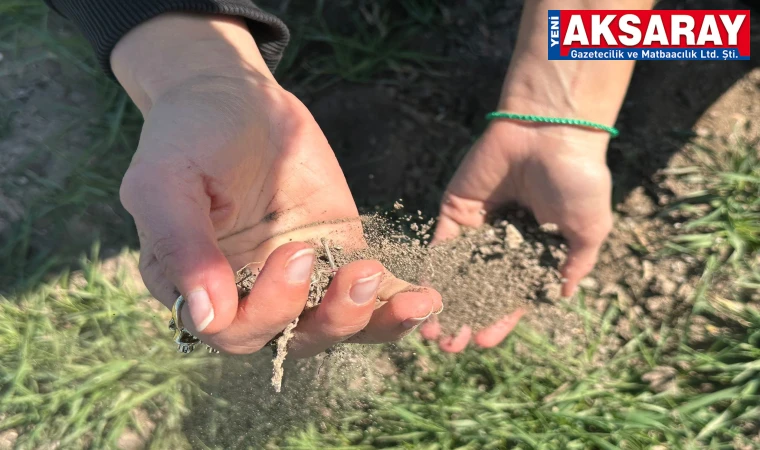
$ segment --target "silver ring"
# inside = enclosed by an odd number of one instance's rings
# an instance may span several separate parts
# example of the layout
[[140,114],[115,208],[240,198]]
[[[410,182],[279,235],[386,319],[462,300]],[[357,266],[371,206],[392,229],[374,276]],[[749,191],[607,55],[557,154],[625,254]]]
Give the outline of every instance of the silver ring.
[[172,307],[172,319],[177,329],[183,329],[184,327],[181,318],[181,310],[185,303],[185,299],[184,299],[183,295],[179,295],[175,301]]
[[169,323],[169,328],[174,332],[173,339],[177,347],[178,352],[183,353],[190,353],[193,351],[196,344],[200,343],[200,339],[191,334],[188,330],[184,328],[181,318],[181,310],[185,303],[185,299],[181,294],[175,301],[172,308],[172,317]]
[[[169,322],[169,329],[173,331],[173,339],[177,347],[178,352],[187,354],[192,352],[197,344],[202,344],[201,340],[188,331],[183,325],[181,318],[181,311],[186,302],[183,296],[179,294],[172,307],[172,317]],[[209,353],[219,353],[218,351],[207,345]]]

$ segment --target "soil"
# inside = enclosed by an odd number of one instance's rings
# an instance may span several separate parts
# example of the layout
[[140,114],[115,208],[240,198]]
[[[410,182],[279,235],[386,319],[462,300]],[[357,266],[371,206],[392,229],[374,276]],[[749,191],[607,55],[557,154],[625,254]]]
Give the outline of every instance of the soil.
[[[566,246],[552,224],[538,225],[525,210],[517,209],[502,212],[493,216],[490,223],[477,229],[465,229],[460,237],[432,246],[428,246],[433,220],[427,220],[419,211],[415,214],[403,214],[403,205],[396,201],[396,217],[381,214],[363,215],[362,220],[367,247],[354,252],[333,251],[336,267],[358,259],[374,259],[380,261],[397,277],[413,284],[431,286],[442,294],[444,310],[437,315],[444,333],[454,333],[464,324],[476,330],[491,324],[494,319],[520,308],[531,311],[540,303],[550,304],[560,300],[561,276],[559,270],[566,258]],[[331,272],[323,250],[318,261],[311,292],[320,299],[329,283],[329,277],[318,274]],[[318,304],[319,300],[311,301],[307,307]]]
[[[374,259],[380,261],[397,277],[411,283],[428,285],[439,291],[443,298],[444,310],[437,315],[443,332],[452,335],[465,324],[477,331],[493,323],[494,319],[522,308],[530,312],[541,303],[550,305],[560,299],[561,279],[559,269],[566,259],[566,247],[554,224],[538,226],[524,210],[505,211],[483,227],[464,230],[461,236],[433,247],[427,246],[432,220],[425,223],[423,215],[402,214],[403,204],[395,202],[396,218],[378,214],[362,216],[366,247],[349,253],[324,239],[316,245],[317,257],[308,298],[304,312],[319,306],[335,273],[345,264],[359,259]],[[297,318],[269,343],[274,350],[272,384],[276,392],[281,392],[288,344],[298,323]],[[248,295],[255,283],[257,274],[244,267],[237,272],[238,295],[241,299]],[[563,331],[572,322],[563,317],[561,323],[541,316],[545,326]]]
[[520,308],[530,312],[540,303],[554,303],[560,299],[561,279],[559,269],[566,259],[565,245],[557,234],[550,231],[550,227],[538,227],[525,212],[519,211],[495,220],[480,229],[466,229],[461,237],[434,247],[428,252],[422,279],[440,292],[444,302],[444,310],[438,317],[443,334],[455,334],[464,324],[476,331],[491,324],[497,319]]
[[[320,304],[338,268],[347,262],[339,246],[332,249],[327,241],[323,239],[321,247],[317,246],[317,256],[310,286],[308,298],[304,309],[304,313]],[[281,392],[284,370],[283,366],[288,352],[288,344],[294,335],[294,331],[298,324],[300,317],[297,317],[268,344],[274,349],[273,364],[273,371],[271,383],[277,393]],[[257,277],[246,265],[236,272],[236,282],[239,300],[250,294]]]

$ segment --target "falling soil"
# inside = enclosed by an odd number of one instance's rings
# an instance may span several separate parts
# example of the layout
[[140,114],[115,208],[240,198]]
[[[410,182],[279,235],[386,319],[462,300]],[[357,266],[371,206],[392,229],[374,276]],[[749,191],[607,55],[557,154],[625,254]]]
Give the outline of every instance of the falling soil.
[[[345,261],[341,247],[330,248],[330,244],[325,240],[321,240],[322,246],[317,248],[317,258],[312,276],[308,298],[303,312],[305,312],[319,305],[323,298],[335,273],[340,266],[351,261]],[[301,317],[297,317],[280,333],[267,344],[274,348],[273,369],[271,383],[277,393],[281,391],[284,370],[283,366],[287,353],[287,346],[294,335],[294,331]],[[245,298],[251,291],[257,277],[246,265],[236,273],[236,282],[239,300]],[[334,255],[339,256],[337,263]]]

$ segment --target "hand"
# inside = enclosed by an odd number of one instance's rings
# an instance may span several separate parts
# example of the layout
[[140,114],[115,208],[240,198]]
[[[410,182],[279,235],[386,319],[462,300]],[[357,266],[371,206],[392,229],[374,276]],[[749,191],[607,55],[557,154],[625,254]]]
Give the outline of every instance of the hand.
[[[591,271],[596,261],[598,252],[612,225],[611,200],[611,179],[605,160],[608,138],[605,133],[573,127],[530,124],[506,120],[493,122],[467,155],[447,188],[441,207],[434,242],[458,236],[461,226],[478,227],[484,223],[483,210],[490,212],[510,202],[516,202],[531,210],[539,223],[556,223],[569,244],[568,260],[562,271],[565,281],[562,291],[563,296],[572,295],[579,281]],[[517,323],[524,311],[518,310],[490,327],[478,332],[474,338],[476,344],[485,347],[495,346],[504,339]],[[442,337],[438,343],[444,351],[460,352],[467,344],[473,332],[465,326],[456,337]],[[423,338],[439,339],[440,327],[433,321],[422,325]]]
[[[578,283],[594,266],[600,246],[611,228],[611,181],[605,158],[609,136],[603,132],[568,126],[543,125],[501,120],[492,123],[467,156],[449,185],[443,200],[434,242],[457,236],[461,225],[476,227],[483,223],[482,211],[492,211],[509,202],[516,202],[531,210],[538,222],[558,224],[570,247],[567,264],[561,270],[566,280],[562,294],[568,296],[573,293]],[[592,2],[584,0],[538,0],[525,2],[517,39],[498,104],[498,110],[555,117],[580,118],[608,125],[614,124],[634,68],[634,61],[558,61],[549,59],[546,41],[548,30],[546,10],[571,7],[609,9],[644,9],[652,7],[652,0],[611,0]],[[475,342],[482,347],[496,346],[514,328],[524,311],[518,310],[475,335]],[[458,352],[464,349],[473,331],[465,326],[456,337],[444,337],[438,343],[444,351]],[[440,328],[436,322],[423,325],[423,336],[430,339],[439,338]]]
[[[300,314],[305,307],[315,255],[308,242],[323,237],[348,249],[364,245],[358,213],[339,165],[324,136],[305,106],[274,82],[242,20],[168,14],[148,22],[126,36],[112,54],[113,69],[146,118],[138,149],[120,187],[122,202],[135,220],[141,244],[140,271],[150,292],[169,308],[180,291],[188,301],[182,317],[189,330],[214,348],[241,355],[258,351]],[[351,341],[371,343],[398,340],[441,306],[440,296],[433,290],[415,288],[391,275],[376,261],[355,261],[338,270],[321,304],[304,315],[298,323],[289,355],[310,356],[362,332]],[[253,270],[262,269],[250,295],[238,303],[233,270],[250,263]],[[375,299],[386,302],[376,310]]]

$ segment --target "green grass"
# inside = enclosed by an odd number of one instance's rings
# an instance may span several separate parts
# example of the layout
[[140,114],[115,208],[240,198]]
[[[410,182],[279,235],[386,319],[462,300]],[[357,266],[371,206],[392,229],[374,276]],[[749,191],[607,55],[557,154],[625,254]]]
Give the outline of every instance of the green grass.
[[[140,115],[120,87],[102,75],[89,46],[80,36],[63,27],[63,20],[54,16],[41,1],[15,0],[0,5],[0,50],[5,56],[2,70],[14,77],[34,76],[38,71],[32,64],[57,63],[61,71],[61,80],[95,92],[99,100],[93,109],[74,106],[63,102],[50,104],[50,117],[54,117],[58,132],[43,140],[9,167],[0,181],[0,190],[17,194],[24,207],[24,216],[14,221],[0,237],[0,291],[33,286],[52,270],[72,264],[100,232],[99,226],[108,228],[109,244],[116,241],[120,244],[137,242],[131,220],[118,203],[118,188],[137,142],[141,121]],[[12,130],[12,118],[16,113],[16,102],[0,95],[0,136],[8,136]],[[41,160],[62,168],[53,180],[36,167]],[[67,137],[86,136],[86,148],[72,148],[65,144]],[[86,224],[90,229],[85,236],[70,229],[77,224]],[[103,220],[104,208],[112,212],[110,224]],[[20,177],[27,181],[22,187],[16,180]]]
[[350,5],[342,7],[340,27],[325,18],[326,3],[321,0],[314,4],[313,11],[305,14],[301,12],[292,17],[285,17],[293,33],[290,45],[277,70],[277,76],[291,89],[315,92],[322,90],[342,80],[357,83],[363,83],[382,80],[383,84],[393,84],[396,78],[409,77],[420,71],[430,74],[435,73],[434,64],[445,59],[424,52],[413,50],[415,41],[423,30],[435,27],[439,32],[440,10],[436,3],[430,0],[406,0],[398,2],[384,1],[368,3],[359,8]]
[[[82,271],[75,276],[65,273],[52,282],[38,287],[32,292],[15,297],[0,297],[0,431],[15,430],[19,435],[16,446],[21,449],[34,449],[56,442],[63,448],[113,448],[126,429],[151,435],[151,448],[176,448],[187,445],[180,430],[182,418],[191,406],[191,399],[202,396],[198,388],[204,360],[197,358],[177,358],[173,345],[163,337],[167,316],[150,309],[145,293],[128,288],[130,272],[122,272],[106,277],[99,266],[95,248],[92,259],[81,261]],[[148,422],[138,420],[138,410],[156,426],[147,431]]]
[[742,262],[760,249],[760,159],[757,142],[745,142],[740,139],[738,144],[717,150],[703,145],[692,145],[694,166],[678,169],[685,181],[700,184],[703,188],[678,200],[670,210],[678,210],[690,218],[683,226],[684,233],[675,238],[671,246],[674,250],[695,254],[718,253],[724,258],[734,264]]
[[[124,244],[134,240],[132,222],[118,205],[118,185],[134,150],[141,121],[138,113],[119,86],[103,77],[88,45],[79,35],[66,30],[41,1],[13,0],[0,4],[0,53],[4,55],[0,76],[23,78],[36,75],[41,64],[58,64],[60,79],[95,92],[99,100],[93,109],[55,102],[49,104],[59,129],[6,169],[0,183],[2,192],[14,194],[23,205],[23,215],[6,229],[0,239],[0,435],[18,432],[15,448],[36,449],[55,444],[62,448],[113,448],[127,429],[149,436],[151,448],[178,448],[188,446],[180,427],[193,399],[203,398],[197,384],[202,380],[201,359],[177,359],[174,348],[165,340],[166,316],[149,308],[146,293],[126,289],[126,273],[106,276],[97,261],[97,245],[90,259],[81,259],[82,250],[98,240],[99,227],[108,228],[109,242]],[[0,139],[14,133],[13,118],[23,106],[0,94]],[[61,143],[70,135],[86,136],[87,146],[73,152]],[[38,169],[39,161],[49,161],[64,170],[52,180]],[[76,224],[88,224],[85,235],[70,228]],[[102,219],[104,210],[113,213],[110,224]],[[72,277],[71,269],[83,270]],[[27,181],[19,186],[19,177]]]
[[[595,356],[620,311],[613,302],[602,315],[586,309],[581,295],[578,312],[585,320],[586,341],[593,343],[584,351],[569,353],[523,325],[500,348],[490,351],[467,350],[462,356],[445,355],[414,339],[401,346],[411,356],[401,364],[400,381],[387,383],[384,392],[371,400],[369,405],[326,430],[311,426],[287,438],[274,439],[271,448],[427,448],[431,449],[502,448],[543,449],[576,448],[624,449],[667,448],[760,448],[760,311],[757,297],[760,281],[757,253],[760,234],[760,170],[757,143],[741,142],[735,146],[695,147],[697,165],[678,170],[698,191],[675,201],[663,214],[681,213],[681,231],[668,244],[671,254],[699,255],[704,261],[704,273],[691,300],[692,314],[677,330],[664,323],[658,330],[643,330],[600,365]],[[712,287],[719,278],[736,284],[731,289],[716,290]],[[697,331],[710,337],[691,340],[696,318],[701,318]],[[658,372],[666,377],[665,391],[653,383]]]
[[[523,326],[504,345],[493,351],[469,350],[461,356],[444,355],[415,340],[408,341],[404,347],[410,354],[398,382],[389,382],[381,395],[372,399],[369,407],[335,425],[326,433],[313,427],[273,443],[272,448],[428,448],[432,449],[493,448],[554,449],[565,448],[642,449],[665,443],[670,448],[730,448],[739,443],[751,445],[747,433],[759,431],[756,424],[760,417],[760,310],[746,306],[729,312],[724,304],[705,308],[703,315],[719,314],[740,329],[738,333],[717,336],[707,349],[682,345],[674,351],[662,351],[663,336],[674,330],[644,330],[602,364],[594,364],[592,354],[574,355],[556,347],[544,337]],[[673,368],[673,389],[662,392],[653,389],[646,376],[662,367]],[[608,312],[600,316],[586,310],[594,330],[609,330],[605,323],[611,316]],[[712,262],[702,281],[708,283],[718,263]]]

